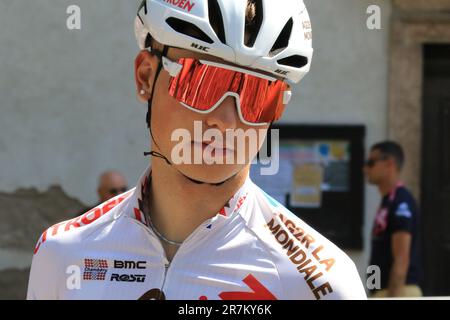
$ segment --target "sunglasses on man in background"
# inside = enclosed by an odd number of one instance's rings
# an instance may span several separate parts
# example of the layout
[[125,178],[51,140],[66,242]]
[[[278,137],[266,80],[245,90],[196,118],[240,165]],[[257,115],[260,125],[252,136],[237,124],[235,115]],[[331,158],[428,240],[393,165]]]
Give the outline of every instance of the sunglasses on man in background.
[[124,193],[128,190],[128,187],[127,186],[123,186],[125,187],[113,188],[109,189],[109,193],[113,195],[118,195]]
[[384,156],[382,157],[369,159],[365,161],[365,166],[371,168],[373,168],[376,164],[376,163],[380,161],[384,161],[388,159],[388,158]]

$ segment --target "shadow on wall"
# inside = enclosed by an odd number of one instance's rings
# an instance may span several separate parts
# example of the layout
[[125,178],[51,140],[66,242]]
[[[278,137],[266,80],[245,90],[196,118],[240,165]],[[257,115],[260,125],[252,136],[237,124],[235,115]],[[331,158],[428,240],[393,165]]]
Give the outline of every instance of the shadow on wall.
[[[78,213],[87,207],[79,201],[66,195],[62,188],[58,186],[51,186],[47,192],[40,192],[35,189],[20,189],[13,193],[0,193],[0,217],[1,221],[0,228],[0,288],[2,289],[0,293],[0,300],[5,299],[25,299],[28,280],[29,269],[35,245],[42,232],[56,223],[71,219]],[[11,261],[11,257],[18,257],[16,261]]]

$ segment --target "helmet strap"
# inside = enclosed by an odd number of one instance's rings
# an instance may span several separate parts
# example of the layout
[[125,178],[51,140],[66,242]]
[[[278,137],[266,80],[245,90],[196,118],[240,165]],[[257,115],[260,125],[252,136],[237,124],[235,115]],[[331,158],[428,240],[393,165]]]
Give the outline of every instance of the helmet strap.
[[[149,127],[151,137],[153,141],[159,150],[161,150],[154,137],[152,132],[151,125],[151,111],[152,107],[155,88],[158,78],[163,66],[162,63],[162,57],[167,55],[169,48],[168,46],[164,45],[162,53],[157,50],[151,52],[158,57],[158,65],[157,69],[153,83],[152,88],[150,99],[148,101],[148,109],[146,118],[148,129]],[[220,186],[237,176],[237,173],[229,178],[219,183],[208,183],[196,180],[189,177],[185,175],[178,170],[179,173],[192,182],[196,184],[209,184],[213,186]],[[149,152],[144,152],[144,156],[151,156],[163,159],[168,165],[172,166],[172,163],[164,155],[160,153],[155,151]]]

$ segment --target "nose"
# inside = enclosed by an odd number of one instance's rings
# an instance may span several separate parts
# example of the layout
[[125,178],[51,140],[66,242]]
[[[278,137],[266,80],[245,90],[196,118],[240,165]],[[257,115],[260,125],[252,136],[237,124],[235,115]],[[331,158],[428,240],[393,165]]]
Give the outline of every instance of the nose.
[[228,129],[236,128],[239,118],[237,111],[235,98],[229,95],[214,111],[206,115],[206,123],[209,127],[216,128],[222,132],[224,132]]

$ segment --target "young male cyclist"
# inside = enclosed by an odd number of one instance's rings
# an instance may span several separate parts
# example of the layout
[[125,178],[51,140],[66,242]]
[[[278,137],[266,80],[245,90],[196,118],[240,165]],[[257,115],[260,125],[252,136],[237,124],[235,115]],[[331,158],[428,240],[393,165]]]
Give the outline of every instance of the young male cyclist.
[[[309,70],[312,56],[310,20],[305,6],[301,0],[285,0],[281,3],[273,0],[146,0],[139,8],[136,23],[136,34],[141,50],[135,60],[135,77],[139,99],[149,105],[147,120],[151,136],[153,161],[140,180],[136,188],[90,211],[78,218],[51,227],[41,236],[36,247],[29,282],[28,299],[261,299],[365,299],[365,292],[354,264],[343,252],[256,186],[249,178],[250,165],[264,139],[260,137],[256,147],[249,142],[236,146],[226,133],[235,131],[268,130],[271,123],[279,119],[291,95],[291,85],[300,81]],[[177,153],[181,141],[172,139],[175,132],[189,133],[190,139],[181,142],[184,152]],[[234,161],[210,163],[208,158],[228,158]],[[193,162],[196,152],[204,155],[200,162]],[[195,133],[200,123],[203,135],[199,139]],[[237,161],[237,154],[243,150],[245,161]],[[212,131],[220,133],[213,136],[206,133]]]

